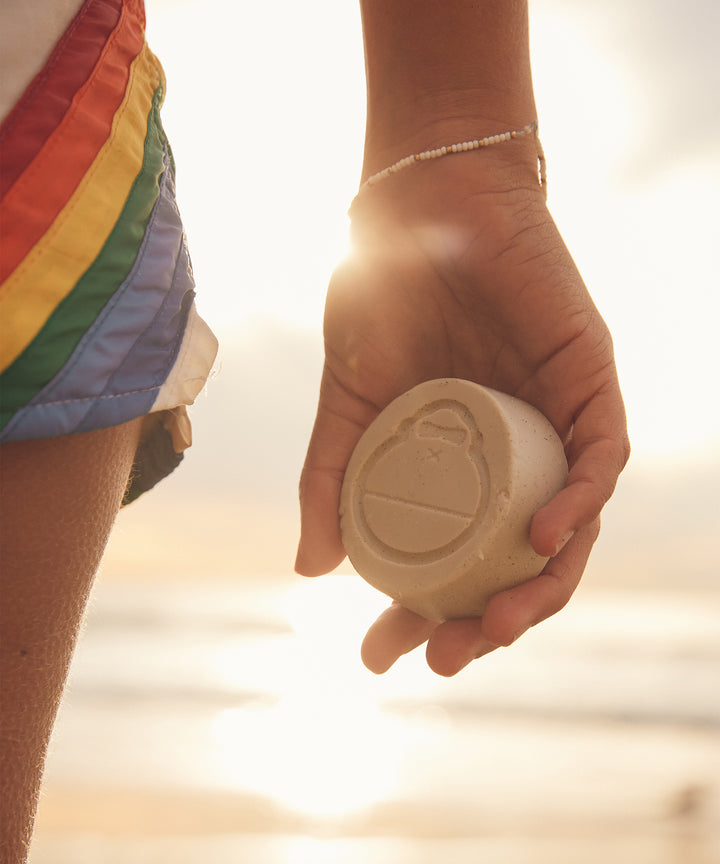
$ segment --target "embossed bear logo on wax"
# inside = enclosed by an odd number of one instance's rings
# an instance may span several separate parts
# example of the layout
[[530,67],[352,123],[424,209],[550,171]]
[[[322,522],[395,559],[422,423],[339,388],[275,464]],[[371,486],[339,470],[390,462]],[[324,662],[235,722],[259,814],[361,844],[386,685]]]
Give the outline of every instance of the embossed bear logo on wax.
[[475,532],[482,522],[489,496],[489,470],[481,451],[482,437],[470,412],[460,402],[444,401],[426,406],[402,425],[397,434],[388,439],[370,456],[361,470],[354,494],[354,504],[359,526],[367,544],[386,560],[426,563],[440,559],[465,543]]

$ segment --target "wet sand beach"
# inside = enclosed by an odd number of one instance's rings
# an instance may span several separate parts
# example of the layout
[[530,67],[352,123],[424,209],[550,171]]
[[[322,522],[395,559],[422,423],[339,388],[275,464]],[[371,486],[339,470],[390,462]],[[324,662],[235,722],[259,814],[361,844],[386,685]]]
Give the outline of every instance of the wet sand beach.
[[377,679],[362,668],[356,652],[364,622],[384,601],[354,577],[337,575],[310,583],[268,578],[145,587],[110,582],[98,588],[53,744],[31,860],[32,864],[256,861],[270,864],[382,862],[585,862],[632,861],[641,864],[712,864],[720,839],[720,697],[716,684],[720,658],[720,607],[716,596],[691,599],[635,592],[584,591],[566,611],[507,650],[490,655],[453,680],[438,679],[424,668],[422,657],[407,657],[388,675]]

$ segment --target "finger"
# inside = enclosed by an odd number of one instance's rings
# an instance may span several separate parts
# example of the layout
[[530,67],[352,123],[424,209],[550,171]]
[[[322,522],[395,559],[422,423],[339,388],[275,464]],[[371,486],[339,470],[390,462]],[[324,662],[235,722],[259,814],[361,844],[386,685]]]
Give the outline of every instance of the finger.
[[429,639],[426,654],[427,663],[434,672],[445,677],[451,677],[460,671],[472,661],[496,649],[499,644],[491,642],[483,632],[482,618],[447,621],[437,627]]
[[482,633],[492,643],[505,646],[510,645],[531,627],[553,615],[566,605],[578,585],[595,541],[599,532],[599,518],[578,531],[557,556],[549,560],[541,574],[535,578],[514,588],[499,593],[490,599],[482,619]]
[[342,480],[338,476],[336,472],[325,469],[307,467],[303,472],[301,499],[301,533],[296,556],[295,569],[298,574],[306,576],[317,576],[331,571],[341,563],[345,556],[338,519],[338,510]]
[[598,532],[598,526],[593,524],[582,529],[557,557],[548,562],[542,574],[534,579],[492,597],[482,618],[447,621],[437,627],[430,637],[427,650],[428,666],[438,674],[449,677],[458,673],[472,661],[502,646],[509,646],[528,629],[561,609],[567,603],[579,582],[593,544]]
[[625,412],[617,381],[613,381],[597,394],[575,420],[569,450],[570,469],[566,486],[543,508],[534,517],[531,528],[531,542],[536,552],[544,557],[555,556],[577,530],[595,520],[614,491],[619,475],[627,462],[630,450],[627,436]]
[[341,563],[345,555],[340,532],[339,517],[339,506],[344,473],[353,450],[373,415],[370,409],[345,394],[326,372],[323,377],[319,407],[300,481],[301,533],[295,565],[296,571],[302,575],[315,576],[327,573]]
[[392,604],[375,622],[368,631],[361,648],[361,656],[364,664],[371,671],[377,674],[385,673],[402,656],[425,642],[438,624],[427,620],[397,604]]

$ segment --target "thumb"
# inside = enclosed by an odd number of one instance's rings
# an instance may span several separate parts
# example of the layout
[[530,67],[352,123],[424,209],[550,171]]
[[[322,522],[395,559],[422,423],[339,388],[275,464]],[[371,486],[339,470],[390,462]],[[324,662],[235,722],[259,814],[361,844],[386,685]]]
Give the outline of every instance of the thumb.
[[295,564],[296,573],[306,576],[317,576],[329,572],[341,563],[345,556],[341,538],[338,514],[342,479],[335,471],[314,464],[313,453],[312,441],[301,477],[300,490],[301,532]]
[[340,530],[339,509],[342,485],[346,468],[354,448],[376,411],[368,411],[367,405],[358,409],[358,402],[336,385],[331,387],[326,373],[321,388],[320,402],[300,481],[301,533],[295,565],[296,573],[307,576],[316,576],[329,572],[340,564],[345,556]]

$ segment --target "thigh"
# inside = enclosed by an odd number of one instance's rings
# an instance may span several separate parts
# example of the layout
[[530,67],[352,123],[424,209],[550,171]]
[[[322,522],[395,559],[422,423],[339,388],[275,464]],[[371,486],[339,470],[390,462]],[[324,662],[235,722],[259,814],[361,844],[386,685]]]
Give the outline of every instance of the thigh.
[[3,815],[0,859],[10,862],[23,861],[29,837],[47,745],[94,574],[98,566],[129,477],[143,422],[138,420],[117,427],[81,434],[0,445],[0,757],[4,769],[0,773],[0,811]]

